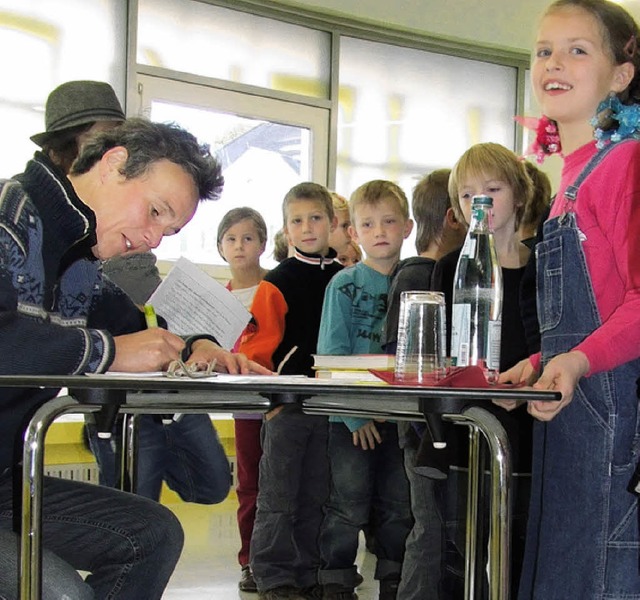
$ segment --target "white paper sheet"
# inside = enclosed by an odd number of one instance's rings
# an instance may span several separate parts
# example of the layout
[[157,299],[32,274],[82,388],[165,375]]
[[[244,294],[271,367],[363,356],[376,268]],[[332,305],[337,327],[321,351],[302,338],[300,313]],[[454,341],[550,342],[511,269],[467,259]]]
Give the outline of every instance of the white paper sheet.
[[190,261],[184,258],[180,258],[147,302],[153,305],[157,314],[166,319],[169,326],[169,330],[180,335],[203,333],[213,335],[224,349],[231,350],[252,316],[235,296],[221,284]]

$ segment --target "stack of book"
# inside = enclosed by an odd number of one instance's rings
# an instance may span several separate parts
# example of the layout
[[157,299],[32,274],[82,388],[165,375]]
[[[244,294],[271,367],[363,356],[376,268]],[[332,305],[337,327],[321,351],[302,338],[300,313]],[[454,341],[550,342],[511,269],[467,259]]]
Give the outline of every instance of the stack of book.
[[323,379],[335,379],[348,380],[354,382],[383,383],[381,379],[369,371],[372,369],[393,371],[395,367],[395,356],[383,354],[354,354],[352,355],[313,355],[316,378]]

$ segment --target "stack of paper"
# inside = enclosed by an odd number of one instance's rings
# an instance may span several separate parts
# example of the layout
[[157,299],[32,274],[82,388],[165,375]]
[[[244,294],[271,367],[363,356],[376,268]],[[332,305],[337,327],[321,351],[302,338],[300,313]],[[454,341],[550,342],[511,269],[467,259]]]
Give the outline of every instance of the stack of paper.
[[153,305],[157,313],[166,319],[170,331],[179,335],[209,334],[215,337],[223,348],[231,350],[252,316],[240,301],[224,286],[187,259],[180,258],[149,300],[149,304]]

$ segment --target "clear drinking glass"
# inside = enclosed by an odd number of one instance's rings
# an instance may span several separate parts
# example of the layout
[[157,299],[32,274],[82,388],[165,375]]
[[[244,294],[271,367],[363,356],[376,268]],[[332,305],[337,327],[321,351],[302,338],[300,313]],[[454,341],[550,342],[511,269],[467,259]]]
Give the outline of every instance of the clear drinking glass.
[[398,338],[395,367],[395,377],[397,381],[409,383],[427,383],[441,378],[445,372],[445,339],[446,319],[444,294],[440,292],[406,291],[401,294],[399,319]]

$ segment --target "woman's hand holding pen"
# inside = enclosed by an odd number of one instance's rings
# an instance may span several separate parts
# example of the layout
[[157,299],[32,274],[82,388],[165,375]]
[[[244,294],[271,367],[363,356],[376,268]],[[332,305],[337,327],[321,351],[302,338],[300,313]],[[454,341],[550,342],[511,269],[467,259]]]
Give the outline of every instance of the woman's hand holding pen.
[[113,371],[132,372],[159,371],[168,368],[169,363],[180,358],[181,353],[185,346],[184,339],[162,328],[151,328],[134,333],[115,337],[115,359],[109,368]]

